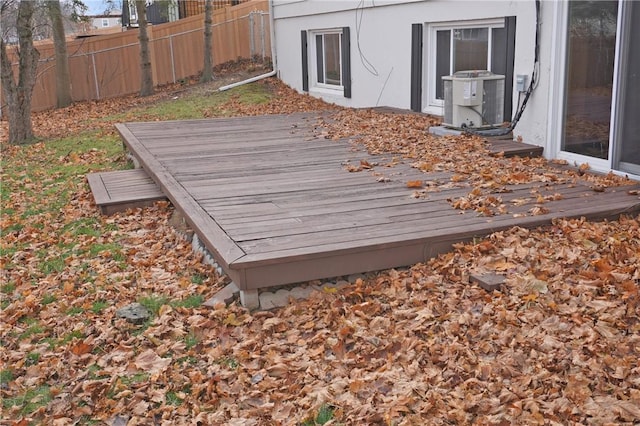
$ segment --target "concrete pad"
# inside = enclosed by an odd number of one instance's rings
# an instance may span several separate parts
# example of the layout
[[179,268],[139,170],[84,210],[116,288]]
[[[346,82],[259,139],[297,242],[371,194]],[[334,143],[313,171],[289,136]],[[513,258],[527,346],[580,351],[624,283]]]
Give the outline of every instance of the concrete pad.
[[477,284],[482,288],[486,290],[491,292],[495,290],[499,290],[505,281],[505,276],[493,273],[489,273],[485,274],[471,274],[470,281]]
[[139,325],[144,323],[148,319],[149,319],[151,314],[149,312],[144,306],[139,303],[134,303],[129,305],[128,305],[121,308],[116,311],[116,316],[119,318],[124,318],[129,322],[133,324]]
[[429,128],[429,133],[438,136],[460,136],[462,133],[462,131],[445,127],[446,126],[432,126],[430,127]]
[[265,291],[261,293],[259,298],[260,308],[266,310],[284,307],[289,303],[290,291],[283,289],[281,289],[274,292]]
[[306,286],[304,287],[296,287],[292,289],[289,291],[290,297],[292,297],[296,299],[308,299],[311,293],[314,289],[310,286]]

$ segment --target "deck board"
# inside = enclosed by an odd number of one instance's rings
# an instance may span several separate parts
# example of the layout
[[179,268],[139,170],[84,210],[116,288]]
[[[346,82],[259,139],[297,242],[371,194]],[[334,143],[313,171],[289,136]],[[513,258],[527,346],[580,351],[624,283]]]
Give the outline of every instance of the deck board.
[[[321,113],[302,113],[293,115],[119,124],[117,128],[125,143],[160,189],[183,214],[203,242],[241,290],[245,290],[413,264],[449,249],[453,244],[514,226],[530,227],[546,224],[558,217],[612,218],[620,214],[640,211],[640,199],[627,194],[627,188],[610,188],[599,194],[583,184],[563,183],[559,184],[535,183],[508,186],[509,192],[497,193],[509,213],[484,217],[474,211],[453,209],[452,201],[468,194],[471,188],[465,184],[437,186],[450,182],[451,172],[425,174],[411,167],[410,160],[386,168],[393,155],[370,155],[347,140],[334,141],[317,137],[312,131]],[[531,151],[529,145],[508,141],[495,141],[493,152],[506,151],[517,154]],[[439,188],[416,197],[406,183],[412,180],[430,182]],[[561,194],[560,199],[537,204],[537,192],[543,195]],[[350,173],[349,166],[358,166],[362,160],[373,164],[373,168]],[[531,213],[535,206],[546,208],[549,212],[536,215]]]

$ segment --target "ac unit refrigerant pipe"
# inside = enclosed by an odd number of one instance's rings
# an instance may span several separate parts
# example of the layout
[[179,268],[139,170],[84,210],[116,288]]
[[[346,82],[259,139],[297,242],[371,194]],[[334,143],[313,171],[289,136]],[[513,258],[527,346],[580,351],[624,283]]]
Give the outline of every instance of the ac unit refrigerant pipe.
[[225,91],[239,86],[257,81],[266,78],[271,77],[277,74],[277,64],[275,42],[274,13],[273,15],[273,0],[269,0],[269,13],[270,17],[269,22],[270,26],[271,50],[271,59],[273,67],[273,70],[267,73],[257,76],[238,82],[223,86],[218,89],[219,92]]
[[[528,101],[531,95],[538,83],[539,59],[539,29],[541,18],[541,4],[540,0],[535,0],[536,14],[536,29],[535,36],[534,65],[530,83],[525,93],[524,99],[518,110],[514,116],[509,126],[505,128],[500,127],[486,130],[473,130],[467,129],[465,132],[482,136],[501,136],[506,135],[513,131],[521,117],[524,111]],[[520,94],[519,92],[518,101],[520,98]]]

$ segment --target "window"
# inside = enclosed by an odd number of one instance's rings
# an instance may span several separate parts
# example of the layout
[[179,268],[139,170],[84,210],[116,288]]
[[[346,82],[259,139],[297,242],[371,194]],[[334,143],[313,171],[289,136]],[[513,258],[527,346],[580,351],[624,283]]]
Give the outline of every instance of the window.
[[442,77],[462,70],[487,70],[495,72],[492,48],[495,44],[496,39],[501,38],[504,31],[505,22],[503,18],[495,20],[431,24],[430,29],[429,57],[437,59],[431,64],[429,75],[433,76],[428,80],[429,106],[441,106],[444,98]]
[[107,19],[102,19],[102,27],[109,27],[109,20]]
[[347,98],[351,97],[350,37],[350,30],[348,26],[343,28],[314,31],[301,31],[302,53],[302,75],[303,91],[311,90],[331,94],[338,92]]
[[131,1],[129,3],[129,24],[137,23],[137,12],[135,2]]
[[325,33],[316,35],[316,52],[317,56],[316,63],[316,81],[321,85],[342,86],[341,67],[341,56],[340,33]]
[[312,86],[325,89],[342,90],[342,45],[341,41],[342,35],[342,30],[329,30],[320,32],[311,32],[313,43],[312,48],[316,55],[311,55],[312,61],[310,68],[312,70],[311,77]]

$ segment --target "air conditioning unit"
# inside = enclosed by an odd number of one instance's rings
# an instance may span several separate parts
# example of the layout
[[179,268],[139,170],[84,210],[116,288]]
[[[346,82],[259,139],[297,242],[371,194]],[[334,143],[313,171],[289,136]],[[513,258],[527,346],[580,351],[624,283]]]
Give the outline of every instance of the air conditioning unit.
[[504,97],[504,76],[491,73],[490,71],[474,71],[459,71],[450,76],[443,76],[444,94],[444,111],[443,126],[459,129],[493,127],[502,125],[504,119],[503,115]]

